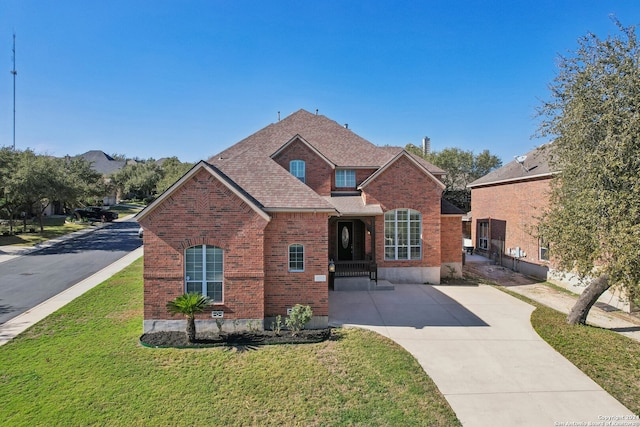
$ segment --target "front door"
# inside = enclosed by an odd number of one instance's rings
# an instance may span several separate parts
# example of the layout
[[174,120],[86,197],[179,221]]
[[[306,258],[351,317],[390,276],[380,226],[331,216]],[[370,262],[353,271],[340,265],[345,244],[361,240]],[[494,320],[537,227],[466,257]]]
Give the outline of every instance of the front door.
[[338,260],[344,261],[348,261],[353,260],[353,222],[338,222],[337,232],[338,248]]

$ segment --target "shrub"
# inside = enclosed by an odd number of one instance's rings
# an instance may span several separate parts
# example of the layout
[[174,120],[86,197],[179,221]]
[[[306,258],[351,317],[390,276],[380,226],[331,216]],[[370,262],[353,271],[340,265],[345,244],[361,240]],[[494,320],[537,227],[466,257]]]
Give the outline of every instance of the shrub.
[[282,324],[282,317],[281,315],[277,315],[275,319],[276,320],[272,322],[272,329],[274,332],[276,336],[280,336],[281,332]]
[[293,335],[296,335],[299,331],[303,329],[306,324],[311,320],[312,316],[312,310],[310,306],[304,306],[297,303],[292,309],[290,315],[285,321],[287,327],[291,330]]

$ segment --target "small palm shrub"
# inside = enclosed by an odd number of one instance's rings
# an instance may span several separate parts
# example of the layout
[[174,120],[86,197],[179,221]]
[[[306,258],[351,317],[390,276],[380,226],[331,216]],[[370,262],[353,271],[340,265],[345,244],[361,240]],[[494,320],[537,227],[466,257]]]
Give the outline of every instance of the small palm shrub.
[[166,306],[169,313],[173,316],[176,314],[180,314],[186,317],[187,323],[186,333],[189,342],[194,342],[196,334],[195,319],[196,314],[203,312],[207,309],[209,302],[209,298],[201,294],[195,293],[187,293],[177,297],[173,300],[168,302]]

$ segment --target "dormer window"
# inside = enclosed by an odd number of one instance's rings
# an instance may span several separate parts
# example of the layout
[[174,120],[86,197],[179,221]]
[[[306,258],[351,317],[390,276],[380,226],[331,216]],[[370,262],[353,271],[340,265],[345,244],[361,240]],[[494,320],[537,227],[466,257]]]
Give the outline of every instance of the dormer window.
[[356,181],[355,170],[340,169],[342,170],[336,170],[336,188],[356,188]]
[[300,180],[304,183],[305,183],[306,174],[305,169],[305,161],[301,160],[294,160],[290,161],[290,173]]

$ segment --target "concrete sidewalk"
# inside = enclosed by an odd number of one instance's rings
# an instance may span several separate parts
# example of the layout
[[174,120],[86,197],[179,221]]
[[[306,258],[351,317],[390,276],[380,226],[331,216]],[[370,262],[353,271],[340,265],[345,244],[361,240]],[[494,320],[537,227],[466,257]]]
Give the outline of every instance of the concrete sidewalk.
[[531,327],[530,318],[533,307],[490,286],[453,286],[397,285],[392,292],[359,291],[353,292],[330,292],[329,317],[331,326],[357,326],[375,331],[395,341],[411,353],[437,385],[464,426],[532,426],[581,425],[602,422],[604,417],[632,413],[541,339]]

